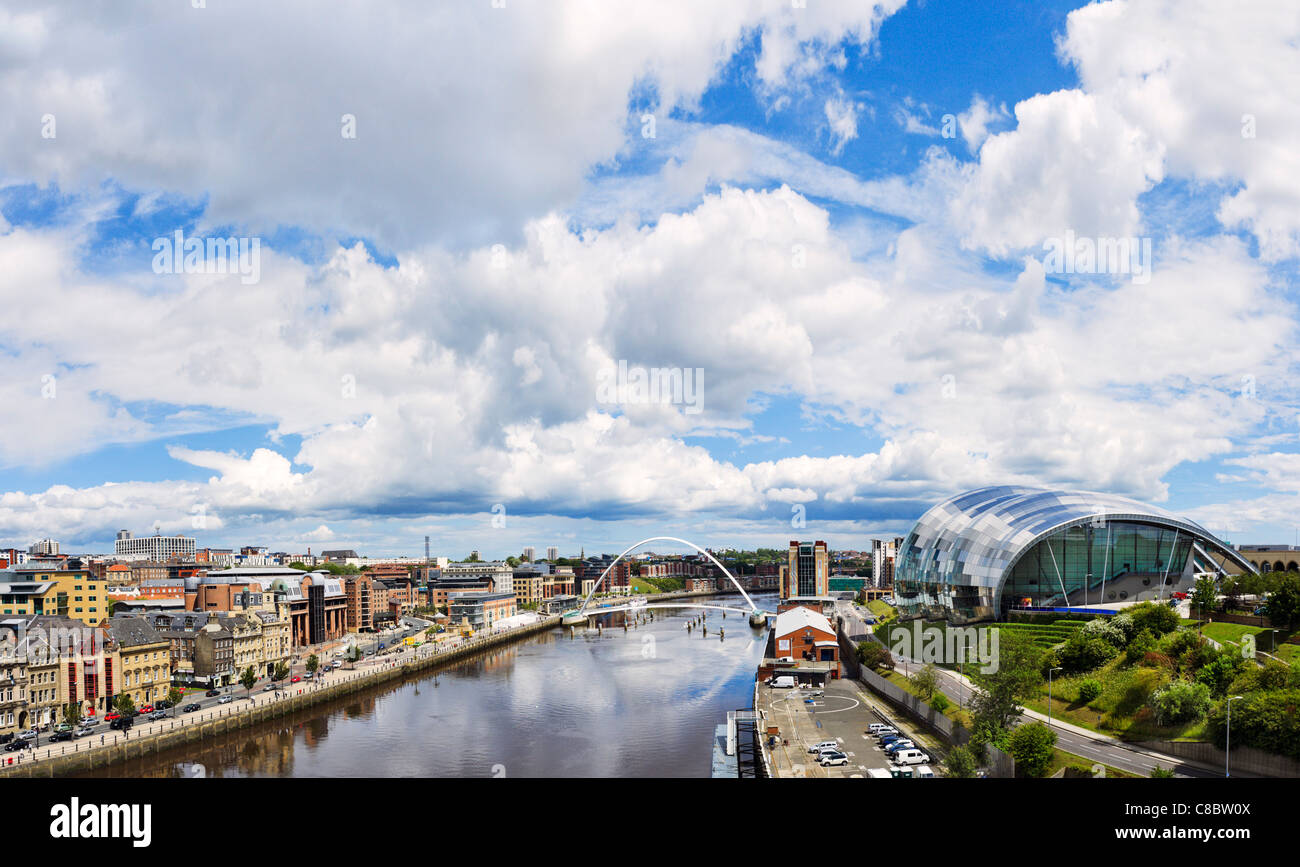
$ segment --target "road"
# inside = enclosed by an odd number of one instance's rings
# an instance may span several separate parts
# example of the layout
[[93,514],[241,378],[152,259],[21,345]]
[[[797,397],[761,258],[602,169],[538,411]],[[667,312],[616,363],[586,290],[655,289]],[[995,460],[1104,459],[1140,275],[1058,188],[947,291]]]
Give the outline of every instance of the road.
[[[403,620],[405,628],[376,636],[357,646],[365,656],[355,663],[348,663],[338,670],[320,671],[310,680],[306,679],[306,660],[313,650],[305,647],[290,668],[290,674],[282,682],[260,677],[250,692],[239,684],[221,687],[218,695],[188,694],[180,703],[181,707],[197,703],[199,710],[183,712],[177,707],[167,709],[167,719],[149,722],[143,715],[137,717],[129,733],[113,730],[106,721],[95,722],[91,727],[91,733],[70,741],[50,742],[51,732],[43,732],[33,741],[33,749],[0,753],[0,762],[27,762],[76,750],[83,750],[114,743],[126,738],[136,738],[177,726],[210,719],[214,716],[243,709],[247,701],[259,704],[280,700],[303,691],[322,688],[378,665],[395,664],[432,652],[432,647],[410,648],[403,646],[403,638],[422,632],[433,624],[420,618],[408,617]],[[333,660],[319,649],[316,653],[322,669]],[[386,644],[385,650],[378,650],[378,644]],[[223,703],[225,695],[231,698]],[[301,678],[294,683],[292,677]]]
[[[1110,737],[1053,720],[1053,728],[1058,738],[1058,747],[1064,751],[1130,773],[1149,776],[1156,766],[1174,770],[1177,776],[1207,778],[1223,776],[1221,772],[1178,758],[1139,748]],[[840,601],[836,607],[837,614],[843,619],[844,632],[855,642],[867,639],[872,626],[866,622],[864,610],[849,602]],[[976,688],[956,672],[938,668],[942,692],[962,706],[968,706]],[[923,666],[895,652],[896,669],[910,675]],[[1045,716],[1027,710],[1020,718],[1019,722],[1046,721]]]

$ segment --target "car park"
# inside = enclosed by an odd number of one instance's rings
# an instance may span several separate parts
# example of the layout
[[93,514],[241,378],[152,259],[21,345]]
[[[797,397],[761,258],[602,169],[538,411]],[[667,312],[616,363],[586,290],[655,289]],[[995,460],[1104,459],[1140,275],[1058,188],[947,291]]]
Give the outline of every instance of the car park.
[[819,758],[819,762],[823,767],[840,766],[848,764],[849,757],[845,753],[836,751],[821,754]]

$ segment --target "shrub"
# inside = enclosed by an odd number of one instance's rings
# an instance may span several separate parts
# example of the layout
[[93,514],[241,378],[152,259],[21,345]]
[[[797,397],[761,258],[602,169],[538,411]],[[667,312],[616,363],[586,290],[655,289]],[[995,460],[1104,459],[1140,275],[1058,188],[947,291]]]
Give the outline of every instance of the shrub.
[[1149,629],[1155,636],[1163,635],[1177,629],[1181,621],[1177,613],[1170,607],[1153,602],[1143,602],[1129,608],[1127,614],[1132,618],[1136,630]]
[[1131,664],[1143,659],[1145,655],[1156,649],[1156,638],[1149,629],[1143,629],[1131,639],[1125,653],[1126,661]]
[[978,760],[972,750],[965,746],[960,746],[950,750],[944,761],[944,765],[950,777],[967,778],[974,776],[978,764]]
[[1210,690],[1204,683],[1191,683],[1184,681],[1176,681],[1152,694],[1148,702],[1156,721],[1161,725],[1172,725],[1193,721],[1206,715],[1211,705]]
[[1122,613],[1110,619],[1109,623],[1118,630],[1124,637],[1124,642],[1127,646],[1140,631],[1131,615],[1127,613]]
[[1118,653],[1118,649],[1107,640],[1095,634],[1090,634],[1080,630],[1064,643],[1059,652],[1059,656],[1062,667],[1071,674],[1094,669],[1106,663]]
[[932,696],[929,701],[930,706],[937,712],[942,713],[950,707],[951,703],[949,699],[943,693],[935,692]]
[[1078,692],[1080,701],[1085,703],[1089,703],[1097,699],[1101,694],[1103,690],[1102,684],[1096,679],[1089,678],[1080,683]]
[[1007,750],[1016,762],[1017,772],[1030,777],[1040,777],[1044,774],[1052,759],[1057,738],[1056,734],[1044,724],[1036,722],[1020,725],[1012,731],[1007,741]]
[[1244,659],[1230,648],[1220,652],[1211,660],[1197,669],[1195,677],[1196,681],[1207,686],[1214,697],[1222,697],[1243,667]]
[[1118,650],[1122,648],[1127,644],[1124,632],[1110,621],[1098,619],[1090,621],[1079,630],[1086,635],[1101,638]]

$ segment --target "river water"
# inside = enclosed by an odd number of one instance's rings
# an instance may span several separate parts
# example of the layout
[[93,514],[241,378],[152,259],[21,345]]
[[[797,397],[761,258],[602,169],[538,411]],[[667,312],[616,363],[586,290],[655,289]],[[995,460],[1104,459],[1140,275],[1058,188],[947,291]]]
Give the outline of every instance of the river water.
[[[726,711],[751,707],[755,671],[762,655],[767,632],[751,628],[740,613],[691,609],[653,609],[654,619],[623,630],[621,614],[603,615],[603,630],[558,628],[455,664],[213,739],[97,770],[92,777],[161,777],[206,775],[212,777],[688,777],[709,775],[714,727],[725,720]],[[706,601],[744,608],[744,599],[734,594]],[[775,610],[774,595],[754,596],[761,609]],[[706,630],[684,628],[687,622],[704,614]]]

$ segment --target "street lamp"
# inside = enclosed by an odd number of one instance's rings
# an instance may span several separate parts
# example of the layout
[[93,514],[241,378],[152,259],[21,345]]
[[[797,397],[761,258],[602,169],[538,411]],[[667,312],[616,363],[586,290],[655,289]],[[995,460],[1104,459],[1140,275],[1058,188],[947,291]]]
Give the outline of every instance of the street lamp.
[[1230,777],[1230,725],[1231,705],[1232,701],[1238,700],[1244,697],[1239,695],[1230,697],[1227,701],[1227,718],[1225,740],[1225,777]]
[[1052,672],[1059,670],[1064,670],[1060,667],[1049,668],[1048,674],[1049,678],[1049,692],[1048,715],[1048,725],[1050,729],[1052,726]]

